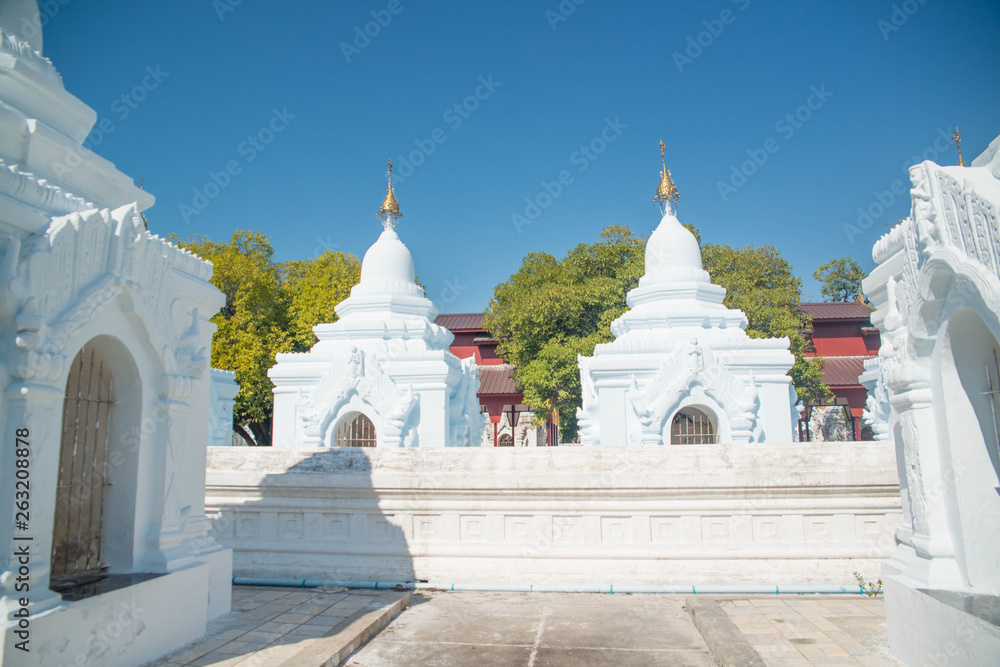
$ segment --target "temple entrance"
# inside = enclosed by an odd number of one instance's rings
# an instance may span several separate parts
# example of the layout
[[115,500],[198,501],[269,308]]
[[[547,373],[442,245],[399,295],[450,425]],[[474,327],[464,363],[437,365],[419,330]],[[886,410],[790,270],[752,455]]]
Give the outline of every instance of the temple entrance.
[[366,416],[359,412],[349,414],[342,419],[335,432],[335,447],[377,447],[377,435],[373,422]]
[[113,379],[110,367],[98,347],[92,340],[76,355],[69,373],[65,393],[51,560],[50,586],[55,590],[76,584],[104,573],[107,569],[103,527],[106,489],[110,486],[107,471],[110,425],[113,414]]

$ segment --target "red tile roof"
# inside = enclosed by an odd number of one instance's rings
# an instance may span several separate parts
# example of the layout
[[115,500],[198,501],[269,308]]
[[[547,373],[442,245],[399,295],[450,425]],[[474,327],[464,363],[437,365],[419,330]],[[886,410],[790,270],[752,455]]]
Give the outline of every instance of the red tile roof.
[[874,309],[860,302],[837,302],[833,303],[798,303],[799,310],[809,315],[815,320],[869,320]]
[[479,366],[478,373],[480,382],[479,395],[511,394],[521,394],[520,390],[513,379],[514,367],[506,364]]
[[484,313],[460,313],[458,314],[439,314],[435,320],[435,323],[452,331],[484,331],[482,321],[484,317]]
[[859,386],[860,382],[858,378],[864,371],[863,364],[866,359],[873,358],[873,356],[846,356],[836,357],[832,356],[824,357],[824,383],[830,387],[841,386]]

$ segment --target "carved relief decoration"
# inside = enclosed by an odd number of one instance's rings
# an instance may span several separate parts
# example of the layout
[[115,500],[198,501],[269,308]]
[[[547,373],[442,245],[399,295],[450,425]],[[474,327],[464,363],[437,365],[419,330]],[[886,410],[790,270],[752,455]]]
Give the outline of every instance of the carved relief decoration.
[[8,247],[9,309],[15,312],[16,374],[25,381],[54,382],[63,377],[68,358],[76,351],[64,349],[74,335],[112,301],[121,295],[128,296],[128,305],[144,324],[144,331],[159,354],[165,371],[164,392],[170,398],[188,398],[192,380],[201,376],[207,364],[207,337],[200,332],[198,311],[180,297],[174,274],[180,270],[207,281],[211,274],[211,265],[149,233],[134,204],[114,210],[95,210],[54,218],[48,228],[21,243],[11,238]]
[[326,370],[315,388],[308,392],[301,392],[297,404],[297,413],[306,435],[313,440],[321,440],[329,430],[341,407],[356,395],[372,408],[381,420],[384,431],[379,434],[380,443],[385,442],[396,444],[411,437],[412,428],[407,428],[410,413],[417,404],[417,397],[408,385],[402,391],[376,360],[370,359],[364,351],[352,346],[345,355],[333,358],[328,363]]
[[733,376],[714,352],[694,338],[673,353],[661,366],[654,379],[644,390],[640,390],[634,378],[627,396],[639,421],[643,436],[657,435],[662,438],[667,419],[679,408],[688,396],[707,396],[718,405],[723,414],[717,415],[718,419],[727,421],[731,429],[733,442],[759,442],[762,433],[758,418],[760,402],[753,376],[745,383]]

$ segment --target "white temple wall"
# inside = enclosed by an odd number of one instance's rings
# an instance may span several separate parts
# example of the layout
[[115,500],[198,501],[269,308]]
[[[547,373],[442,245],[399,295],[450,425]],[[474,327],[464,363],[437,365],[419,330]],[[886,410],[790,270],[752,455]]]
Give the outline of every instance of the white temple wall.
[[[203,635],[208,619],[229,611],[231,553],[210,538],[204,511],[204,456],[208,434],[209,377],[206,369],[214,325],[209,321],[225,299],[209,282],[211,265],[149,233],[140,214],[154,199],[110,163],[80,145],[96,121],[96,113],[67,91],[55,66],[40,53],[40,34],[30,44],[16,34],[39,13],[34,1],[0,0],[0,225],[0,385],[0,424],[11,437],[21,428],[26,446],[0,448],[0,512],[13,519],[19,497],[14,472],[30,471],[29,519],[23,529],[12,522],[0,523],[0,622],[3,628],[0,664],[130,666],[143,663]],[[113,377],[109,387],[98,378],[111,417],[92,422],[96,432],[109,428],[107,461],[85,460],[109,480],[102,530],[85,532],[78,509],[90,500],[59,489],[64,407],[71,364],[83,347],[102,356]],[[51,590],[53,529],[58,519],[94,540],[66,539],[67,549],[96,555],[95,542],[100,541],[109,575],[158,574],[157,578],[77,601],[65,601]],[[30,652],[18,649],[23,614],[30,616]],[[27,565],[14,554],[30,543]],[[121,635],[109,641],[106,629],[121,626]],[[96,571],[96,567],[77,568],[76,573]]]
[[892,551],[892,535],[902,518],[891,443],[845,443],[819,450],[810,444],[730,445],[625,448],[439,449],[270,450],[251,448],[213,448],[209,454],[207,501],[217,540],[233,549],[235,576],[384,582],[424,580],[443,585],[455,583],[543,585],[853,584],[855,569],[872,578]]
[[872,320],[882,331],[881,357],[890,406],[888,433],[896,446],[904,516],[893,557],[883,566],[890,650],[907,664],[921,664],[931,654],[956,665],[983,665],[982,657],[1000,655],[1000,627],[985,622],[1000,599],[1000,572],[995,549],[1000,540],[1000,452],[997,441],[1000,394],[1000,369],[997,365],[1000,329],[1000,161],[995,154],[976,168],[942,167],[927,161],[911,168],[912,214],[877,241],[872,254],[878,265],[863,284],[876,309]]
[[233,426],[235,399],[239,391],[239,385],[235,382],[235,372],[211,368],[211,375],[209,412],[210,416],[208,442],[209,446],[233,446],[234,430]]

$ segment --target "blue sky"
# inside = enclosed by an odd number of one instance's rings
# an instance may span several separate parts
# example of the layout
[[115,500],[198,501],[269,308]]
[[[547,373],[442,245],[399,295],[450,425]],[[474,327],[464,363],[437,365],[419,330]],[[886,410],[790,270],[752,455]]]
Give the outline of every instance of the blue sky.
[[[113,131],[91,136],[92,148],[158,197],[147,217],[152,231],[225,240],[238,228],[265,232],[272,240],[278,260],[310,258],[331,247],[361,256],[381,230],[374,215],[384,195],[386,158],[393,157],[403,178],[395,187],[404,215],[398,231],[413,253],[419,278],[442,312],[478,311],[529,251],[561,255],[580,242],[593,242],[606,224],[625,224],[646,235],[660,218],[651,200],[658,180],[660,138],[667,142],[667,164],[681,193],[679,217],[698,226],[706,242],[776,246],[803,280],[803,298],[821,300],[813,269],[830,259],[849,255],[871,271],[871,246],[890,224],[910,211],[906,166],[921,155],[954,165],[958,152],[943,137],[959,125],[966,159],[972,161],[1000,131],[1000,3],[930,0],[846,2],[729,0],[693,3],[586,0],[486,3],[373,0],[341,2],[206,0],[178,3],[49,1],[44,50],[62,73],[67,89],[91,106]],[[857,228],[860,208],[877,214]]]

